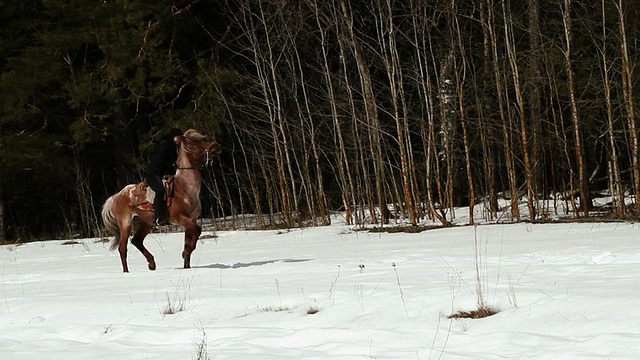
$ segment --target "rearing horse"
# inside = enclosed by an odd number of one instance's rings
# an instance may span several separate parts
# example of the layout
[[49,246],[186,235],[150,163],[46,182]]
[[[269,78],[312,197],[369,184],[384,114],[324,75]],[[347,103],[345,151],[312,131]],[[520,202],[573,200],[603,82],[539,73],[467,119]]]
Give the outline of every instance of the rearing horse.
[[[179,145],[178,156],[176,164],[177,171],[173,179],[173,193],[168,209],[170,223],[182,226],[185,230],[185,243],[182,255],[184,262],[184,268],[190,268],[190,258],[201,232],[201,228],[197,221],[201,213],[201,203],[200,199],[201,179],[200,167],[209,163],[213,158],[221,153],[221,146],[216,142],[206,142],[206,136],[196,130],[190,129],[181,136],[176,137],[176,141]],[[102,208],[102,216],[105,226],[115,237],[111,244],[111,250],[118,248],[124,273],[129,272],[127,262],[127,245],[134,219],[138,218],[136,229],[130,242],[147,258],[149,270],[155,270],[156,266],[153,255],[147,250],[143,244],[144,239],[150,231],[153,223],[153,208],[148,201],[153,198],[151,188],[140,183],[127,185],[119,192],[108,198]]]

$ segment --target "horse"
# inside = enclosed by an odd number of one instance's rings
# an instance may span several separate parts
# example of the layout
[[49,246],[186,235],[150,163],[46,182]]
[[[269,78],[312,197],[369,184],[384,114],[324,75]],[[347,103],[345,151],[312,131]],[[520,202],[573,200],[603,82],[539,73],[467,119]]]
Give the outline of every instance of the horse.
[[[201,214],[200,190],[201,186],[201,167],[209,164],[215,156],[219,155],[222,150],[219,144],[214,141],[210,142],[206,141],[206,136],[197,130],[189,129],[183,135],[173,138],[179,146],[176,164],[176,172],[172,180],[172,188],[167,197],[167,203],[170,223],[182,226],[185,232],[183,256],[184,268],[190,268],[190,258],[201,232],[201,226],[196,222]],[[110,250],[118,249],[124,273],[129,272],[127,261],[127,243],[135,220],[137,220],[131,243],[143,254],[147,261],[149,270],[156,270],[156,264],[153,256],[142,243],[152,228],[154,216],[152,203],[154,191],[143,182],[136,184],[129,184],[120,191],[107,199],[103,205],[101,213],[104,225],[114,237],[111,243]]]

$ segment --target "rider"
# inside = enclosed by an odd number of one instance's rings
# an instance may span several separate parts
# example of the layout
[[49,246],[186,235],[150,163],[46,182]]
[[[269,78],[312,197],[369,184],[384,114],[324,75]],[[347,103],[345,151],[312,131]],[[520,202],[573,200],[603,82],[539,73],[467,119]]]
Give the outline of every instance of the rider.
[[175,165],[177,158],[177,137],[182,135],[182,130],[175,128],[168,131],[161,139],[157,147],[156,153],[149,165],[146,174],[147,183],[155,192],[154,206],[155,224],[159,226],[168,225],[168,214],[165,196],[165,189],[162,180],[165,175],[175,175]]

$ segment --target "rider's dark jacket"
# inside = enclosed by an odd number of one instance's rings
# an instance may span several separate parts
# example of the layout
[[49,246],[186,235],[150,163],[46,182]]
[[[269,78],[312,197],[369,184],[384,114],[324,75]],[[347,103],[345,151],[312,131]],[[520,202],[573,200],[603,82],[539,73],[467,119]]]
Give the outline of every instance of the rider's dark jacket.
[[167,136],[158,144],[155,157],[154,157],[149,165],[147,172],[148,175],[160,175],[161,177],[164,175],[171,175],[175,174],[175,167],[174,165],[177,159],[177,154],[176,145],[173,139],[173,136]]

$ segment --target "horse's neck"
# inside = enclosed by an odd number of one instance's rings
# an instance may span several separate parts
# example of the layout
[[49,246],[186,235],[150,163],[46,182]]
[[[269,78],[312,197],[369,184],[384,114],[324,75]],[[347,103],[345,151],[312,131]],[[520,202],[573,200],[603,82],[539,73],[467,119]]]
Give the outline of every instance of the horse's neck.
[[178,167],[174,178],[180,182],[184,184],[185,183],[190,184],[199,188],[201,183],[201,173],[200,169],[192,167]]
[[190,161],[190,160],[182,148],[181,148],[178,153],[178,157],[176,161],[176,165],[177,169],[191,169],[195,167]]
[[177,167],[177,171],[174,178],[176,182],[175,185],[182,188],[184,192],[192,197],[198,197],[199,195],[201,184],[201,174],[199,169],[190,162],[188,157],[184,153],[180,152],[176,163]]
[[201,174],[200,170],[196,165],[191,163],[189,157],[181,150],[178,155],[178,158],[176,162],[177,171],[174,178],[176,182],[175,186],[181,187],[183,191],[193,197],[199,197],[201,185]]
[[191,183],[199,186],[201,182],[201,174],[199,169],[194,168],[186,169],[181,169],[179,167],[174,177],[175,181],[179,181],[182,183]]

